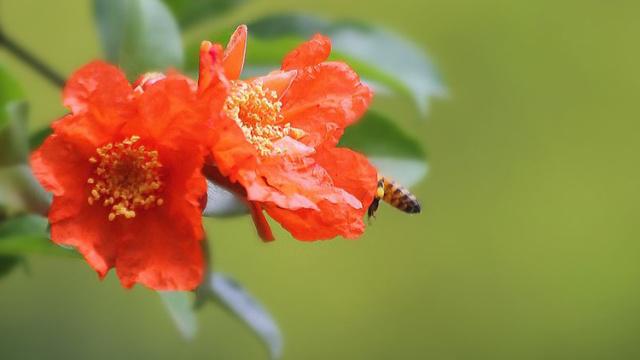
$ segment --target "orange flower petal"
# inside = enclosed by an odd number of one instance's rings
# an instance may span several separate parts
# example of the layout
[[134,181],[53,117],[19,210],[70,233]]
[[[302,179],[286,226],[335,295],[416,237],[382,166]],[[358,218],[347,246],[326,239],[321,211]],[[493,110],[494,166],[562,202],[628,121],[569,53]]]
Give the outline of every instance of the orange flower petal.
[[124,124],[125,118],[116,114],[117,109],[110,109],[113,126],[105,126],[97,120],[99,109],[92,109],[92,111],[79,114],[70,114],[52,123],[51,127],[58,136],[63,137],[65,141],[74,146],[76,150],[88,159],[90,156],[95,154],[96,147],[105,144],[118,134],[120,127]]
[[90,172],[88,159],[79,155],[76,148],[71,144],[62,140],[60,136],[54,134],[46,139],[41,148],[34,152],[31,157],[31,165],[35,176],[46,189],[54,194],[53,202],[49,211],[49,219],[51,226],[51,237],[56,244],[75,247],[85,258],[90,265],[103,277],[112,265],[115,252],[115,242],[106,238],[106,234],[113,233],[113,229],[104,232],[107,213],[100,208],[92,208],[88,206],[87,199],[86,180],[89,176]]
[[242,131],[234,121],[225,116],[221,116],[214,120],[213,127],[214,128],[211,151],[212,156],[216,165],[221,173],[225,176],[229,177],[232,182],[238,182],[238,172],[242,169],[255,169],[258,155],[256,150],[246,139]]
[[312,39],[302,44],[297,48],[286,55],[282,63],[281,70],[286,70],[301,69],[305,67],[313,66],[321,63],[329,57],[331,50],[331,42],[329,38],[320,34],[316,34]]
[[200,49],[199,66],[198,89],[200,93],[204,92],[216,87],[219,83],[227,81],[224,75],[224,69],[222,63],[222,56],[223,52],[222,47],[218,44],[213,44],[208,41],[202,41]]
[[247,29],[246,25],[240,25],[232,35],[224,52],[223,62],[224,70],[226,77],[231,80],[239,79],[244,65],[247,40]]
[[[59,221],[51,221],[51,227],[50,232],[52,241],[60,245],[71,246],[81,253],[89,265],[98,273],[101,278],[105,276],[109,269],[114,266],[116,254],[118,253],[118,238],[120,229],[107,221],[106,217],[108,212],[103,208],[89,206],[86,201],[86,197],[82,197],[85,201],[78,207],[75,215]],[[66,198],[54,198],[51,210],[53,216],[60,211],[60,202],[70,199]]]
[[364,155],[347,148],[326,148],[317,152],[315,158],[319,165],[323,167],[329,174],[335,186],[343,189],[358,199],[364,206],[363,211],[372,202],[377,188],[377,170]]
[[349,202],[345,201],[333,202],[324,200],[318,203],[318,210],[302,209],[298,210],[288,209],[267,204],[266,208],[267,212],[297,239],[306,241],[328,239],[338,236],[342,236],[346,238],[356,238],[362,234],[365,228],[363,218],[368,206],[372,201],[376,189],[377,179],[377,171],[364,156],[349,149],[341,148],[324,148],[319,150],[315,156],[316,161],[327,173],[333,186],[352,195],[364,206],[358,207],[350,206]]
[[[262,239],[270,239],[272,235],[262,213],[263,208],[297,238],[303,240],[329,239],[338,235],[353,239],[364,232],[363,216],[376,188],[377,172],[363,156],[346,149],[334,149],[345,127],[357,121],[367,109],[373,93],[346,64],[337,62],[324,62],[330,54],[331,46],[329,39],[317,34],[313,39],[301,45],[284,59],[281,71],[247,81],[261,83],[265,89],[276,91],[281,104],[277,104],[281,116],[260,118],[240,119],[247,135],[236,122],[215,112],[209,112],[214,118],[213,126],[215,130],[211,147],[213,163],[219,172],[231,182],[240,184],[251,205],[252,214]],[[261,127],[252,128],[252,122],[276,121],[276,125],[292,129],[291,136],[279,135],[266,139],[274,152],[260,153],[247,137],[255,142],[252,131]],[[246,40],[246,28],[242,28],[232,39],[229,49],[235,49]],[[220,96],[201,89],[199,94],[210,93],[199,98],[206,103],[220,103]]]
[[59,135],[53,134],[44,141],[40,148],[33,152],[30,159],[31,168],[34,175],[46,190],[52,193],[56,196],[60,196],[64,195],[68,192],[73,192],[85,186],[90,170],[88,159],[90,155],[81,153],[79,149]]
[[144,93],[138,98],[139,120],[127,122],[123,130],[128,135],[137,135],[147,139],[153,139],[161,146],[173,147],[181,139],[188,138],[193,144],[183,144],[188,147],[195,146],[199,142],[205,144],[208,135],[207,120],[202,111],[198,111],[199,104],[189,82],[181,76],[170,75],[166,78],[158,81],[148,86]]
[[[116,269],[124,287],[131,287],[137,282],[156,290],[192,290],[201,283],[203,272],[203,259],[201,243],[204,234],[201,222],[201,211],[200,198],[206,194],[206,183],[201,171],[204,162],[202,150],[195,146],[183,146],[174,149],[160,148],[161,161],[167,169],[167,175],[164,179],[164,187],[171,190],[163,193],[164,205],[142,212],[128,225],[127,230],[119,241],[119,251],[116,260]],[[128,220],[115,220],[123,223]]]
[[156,290],[192,290],[201,283],[204,269],[204,260],[200,242],[201,238],[194,238],[191,229],[182,225],[179,220],[168,211],[160,211],[158,212],[144,214],[140,219],[136,219],[136,227],[127,232],[123,239],[119,243],[119,251],[115,263],[116,270],[123,286],[130,289],[137,282]]
[[116,67],[99,61],[95,61],[81,68],[73,74],[67,83],[63,91],[64,104],[71,109],[72,113],[53,123],[52,127],[56,133],[64,136],[67,141],[72,142],[80,149],[86,153],[95,151],[95,147],[106,142],[116,134],[126,119],[132,116],[134,111],[129,99],[133,91],[122,72]]
[[362,211],[356,209],[343,203],[338,203],[334,204],[327,201],[323,201],[318,204],[318,210],[305,209],[295,210],[284,209],[270,204],[265,204],[265,208],[267,212],[272,218],[278,222],[298,240],[307,241],[324,240],[333,238],[337,236],[342,236],[349,239],[353,239],[359,237],[363,233],[365,228],[362,215]]
[[[88,110],[90,106],[95,108],[106,109],[117,107],[126,102],[128,96],[132,90],[124,74],[116,67],[100,61],[95,61],[84,66],[74,73],[66,83],[63,93],[64,105],[68,107],[73,113],[80,113]],[[109,118],[102,118],[98,117],[98,120],[105,121],[109,121]]]
[[201,198],[206,195],[206,181],[202,173],[202,168],[204,164],[204,153],[202,148],[184,143],[175,148],[160,148],[161,161],[168,169],[164,180],[166,188],[171,190],[164,193],[165,202],[163,208],[167,210],[174,219],[173,222],[185,228],[190,230],[189,238],[200,240],[203,235],[201,219],[202,210],[201,203]]
[[[65,101],[73,113],[54,123],[54,132],[30,158],[35,175],[45,188],[55,194],[49,214],[52,241],[76,247],[94,269],[103,277],[114,264],[118,269],[123,285],[129,287],[138,282],[159,290],[193,290],[202,279],[203,263],[200,242],[203,236],[200,200],[206,193],[206,182],[201,172],[208,143],[209,118],[198,101],[192,83],[180,75],[170,74],[134,92],[118,69],[101,63],[92,63],[76,72],[65,88]],[[138,154],[145,154],[154,160],[140,164],[141,158],[132,158],[133,143]],[[108,157],[113,160],[104,164],[97,159]],[[146,172],[152,165],[155,172]]]
[[297,74],[296,69],[291,71],[275,71],[265,76],[259,77],[250,80],[248,80],[252,82],[261,83],[266,90],[276,91],[278,99],[282,97],[290,87]]
[[296,158],[292,156],[263,159],[257,172],[257,177],[250,179],[245,175],[245,183],[248,199],[252,201],[271,202],[280,207],[295,210],[304,208],[311,209],[317,209],[317,202],[326,201],[333,203],[342,203],[348,206],[360,209],[362,205],[359,200],[340,188],[334,187],[329,174],[310,157]]
[[274,241],[275,238],[271,230],[270,226],[263,213],[263,211],[259,203],[254,202],[250,202],[248,204],[252,218],[257,230],[259,236],[263,241],[267,242]]
[[[294,184],[286,189],[279,188],[268,183],[267,175],[259,174],[255,171],[249,171],[241,170],[238,174],[239,181],[245,188],[248,200],[257,202],[266,203],[272,203],[284,208],[299,209],[303,209],[307,208],[314,209],[318,209],[314,201],[303,194],[297,192]],[[300,181],[303,185],[306,181]],[[261,171],[266,170],[261,167]]]
[[138,77],[131,86],[137,91],[144,92],[148,87],[158,81],[166,78],[166,74],[158,72],[148,72]]
[[300,128],[308,134],[300,140],[309,146],[316,147],[325,142],[336,145],[345,127],[357,121],[367,109],[373,95],[369,87],[361,83],[359,77],[348,65],[338,62],[326,62],[298,72],[298,75],[282,99],[283,106],[282,110],[286,122],[290,122],[292,127]]

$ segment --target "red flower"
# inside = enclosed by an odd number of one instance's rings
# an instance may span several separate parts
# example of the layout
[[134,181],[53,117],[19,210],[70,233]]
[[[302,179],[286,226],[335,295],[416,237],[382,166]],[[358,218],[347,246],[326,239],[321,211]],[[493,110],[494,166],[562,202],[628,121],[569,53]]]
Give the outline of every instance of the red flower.
[[51,238],[55,243],[75,247],[102,278],[114,266],[123,286],[128,288],[139,282],[156,290],[191,290],[200,283],[203,273],[203,255],[199,244],[203,236],[200,199],[206,192],[206,183],[201,171],[205,154],[206,119],[198,109],[193,83],[178,75],[156,78],[133,90],[120,70],[101,62],[94,62],[78,70],[68,82],[63,93],[64,103],[72,112],[52,125],[54,132],[31,157],[33,172],[42,184],[54,197],[48,216],[51,227]]
[[217,170],[231,181],[241,184],[252,206],[253,216],[264,239],[271,240],[271,234],[262,215],[262,209],[300,240],[328,239],[339,235],[348,238],[358,237],[364,230],[363,216],[375,193],[377,175],[375,169],[364,156],[349,149],[336,147],[345,128],[359,119],[366,110],[372,97],[372,92],[349,66],[341,62],[326,62],[331,47],[329,39],[320,35],[305,43],[285,57],[281,71],[276,71],[264,76],[244,81],[238,79],[243,67],[247,35],[246,26],[239,26],[222,55],[220,47],[204,41],[201,48],[199,88],[207,103],[220,103],[219,97],[225,95],[223,113],[214,125],[215,130],[212,153]]

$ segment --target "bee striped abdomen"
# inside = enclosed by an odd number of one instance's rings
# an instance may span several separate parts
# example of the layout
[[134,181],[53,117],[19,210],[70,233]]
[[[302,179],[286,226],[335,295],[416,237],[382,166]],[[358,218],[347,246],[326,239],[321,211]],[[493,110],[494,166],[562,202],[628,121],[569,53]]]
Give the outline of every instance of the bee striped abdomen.
[[415,214],[420,212],[421,210],[420,204],[417,199],[408,189],[396,182],[379,175],[378,178],[377,190],[373,200],[368,209],[369,218],[374,217],[381,200],[389,204],[395,208],[407,213]]
[[383,177],[382,178],[384,185],[384,192],[383,201],[400,210],[407,213],[419,213],[421,209],[419,202],[415,196],[406,188],[398,183]]

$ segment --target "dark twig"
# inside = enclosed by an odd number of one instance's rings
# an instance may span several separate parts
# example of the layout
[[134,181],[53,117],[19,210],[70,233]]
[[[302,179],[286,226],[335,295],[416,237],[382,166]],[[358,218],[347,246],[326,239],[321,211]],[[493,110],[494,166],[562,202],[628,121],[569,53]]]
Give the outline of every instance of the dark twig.
[[4,47],[7,51],[23,62],[58,87],[63,87],[65,83],[65,78],[59,74],[46,64],[27,51],[16,42],[7,36],[0,26],[0,47]]

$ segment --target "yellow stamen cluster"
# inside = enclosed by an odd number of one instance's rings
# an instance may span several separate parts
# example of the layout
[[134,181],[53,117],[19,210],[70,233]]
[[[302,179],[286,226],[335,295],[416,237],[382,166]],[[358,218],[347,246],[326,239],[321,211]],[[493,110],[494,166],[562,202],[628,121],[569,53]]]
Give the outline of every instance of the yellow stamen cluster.
[[227,115],[236,122],[243,132],[248,142],[254,145],[262,156],[268,156],[281,154],[283,150],[275,148],[274,142],[287,136],[298,139],[305,135],[303,130],[291,127],[290,123],[282,124],[283,118],[281,111],[282,104],[278,99],[278,94],[274,91],[268,91],[259,83],[250,83],[242,81],[233,81],[230,94],[226,100],[224,109]]
[[89,159],[90,163],[95,164],[94,175],[88,179],[87,183],[91,185],[90,195],[87,200],[89,204],[101,203],[105,207],[109,207],[111,211],[107,216],[111,222],[119,216],[129,219],[136,217],[136,209],[148,209],[154,206],[159,206],[163,205],[163,199],[157,196],[162,185],[159,172],[162,166],[158,159],[158,152],[154,150],[146,150],[143,145],[134,146],[141,139],[135,135],[117,143],[110,143],[96,149],[97,156]]

